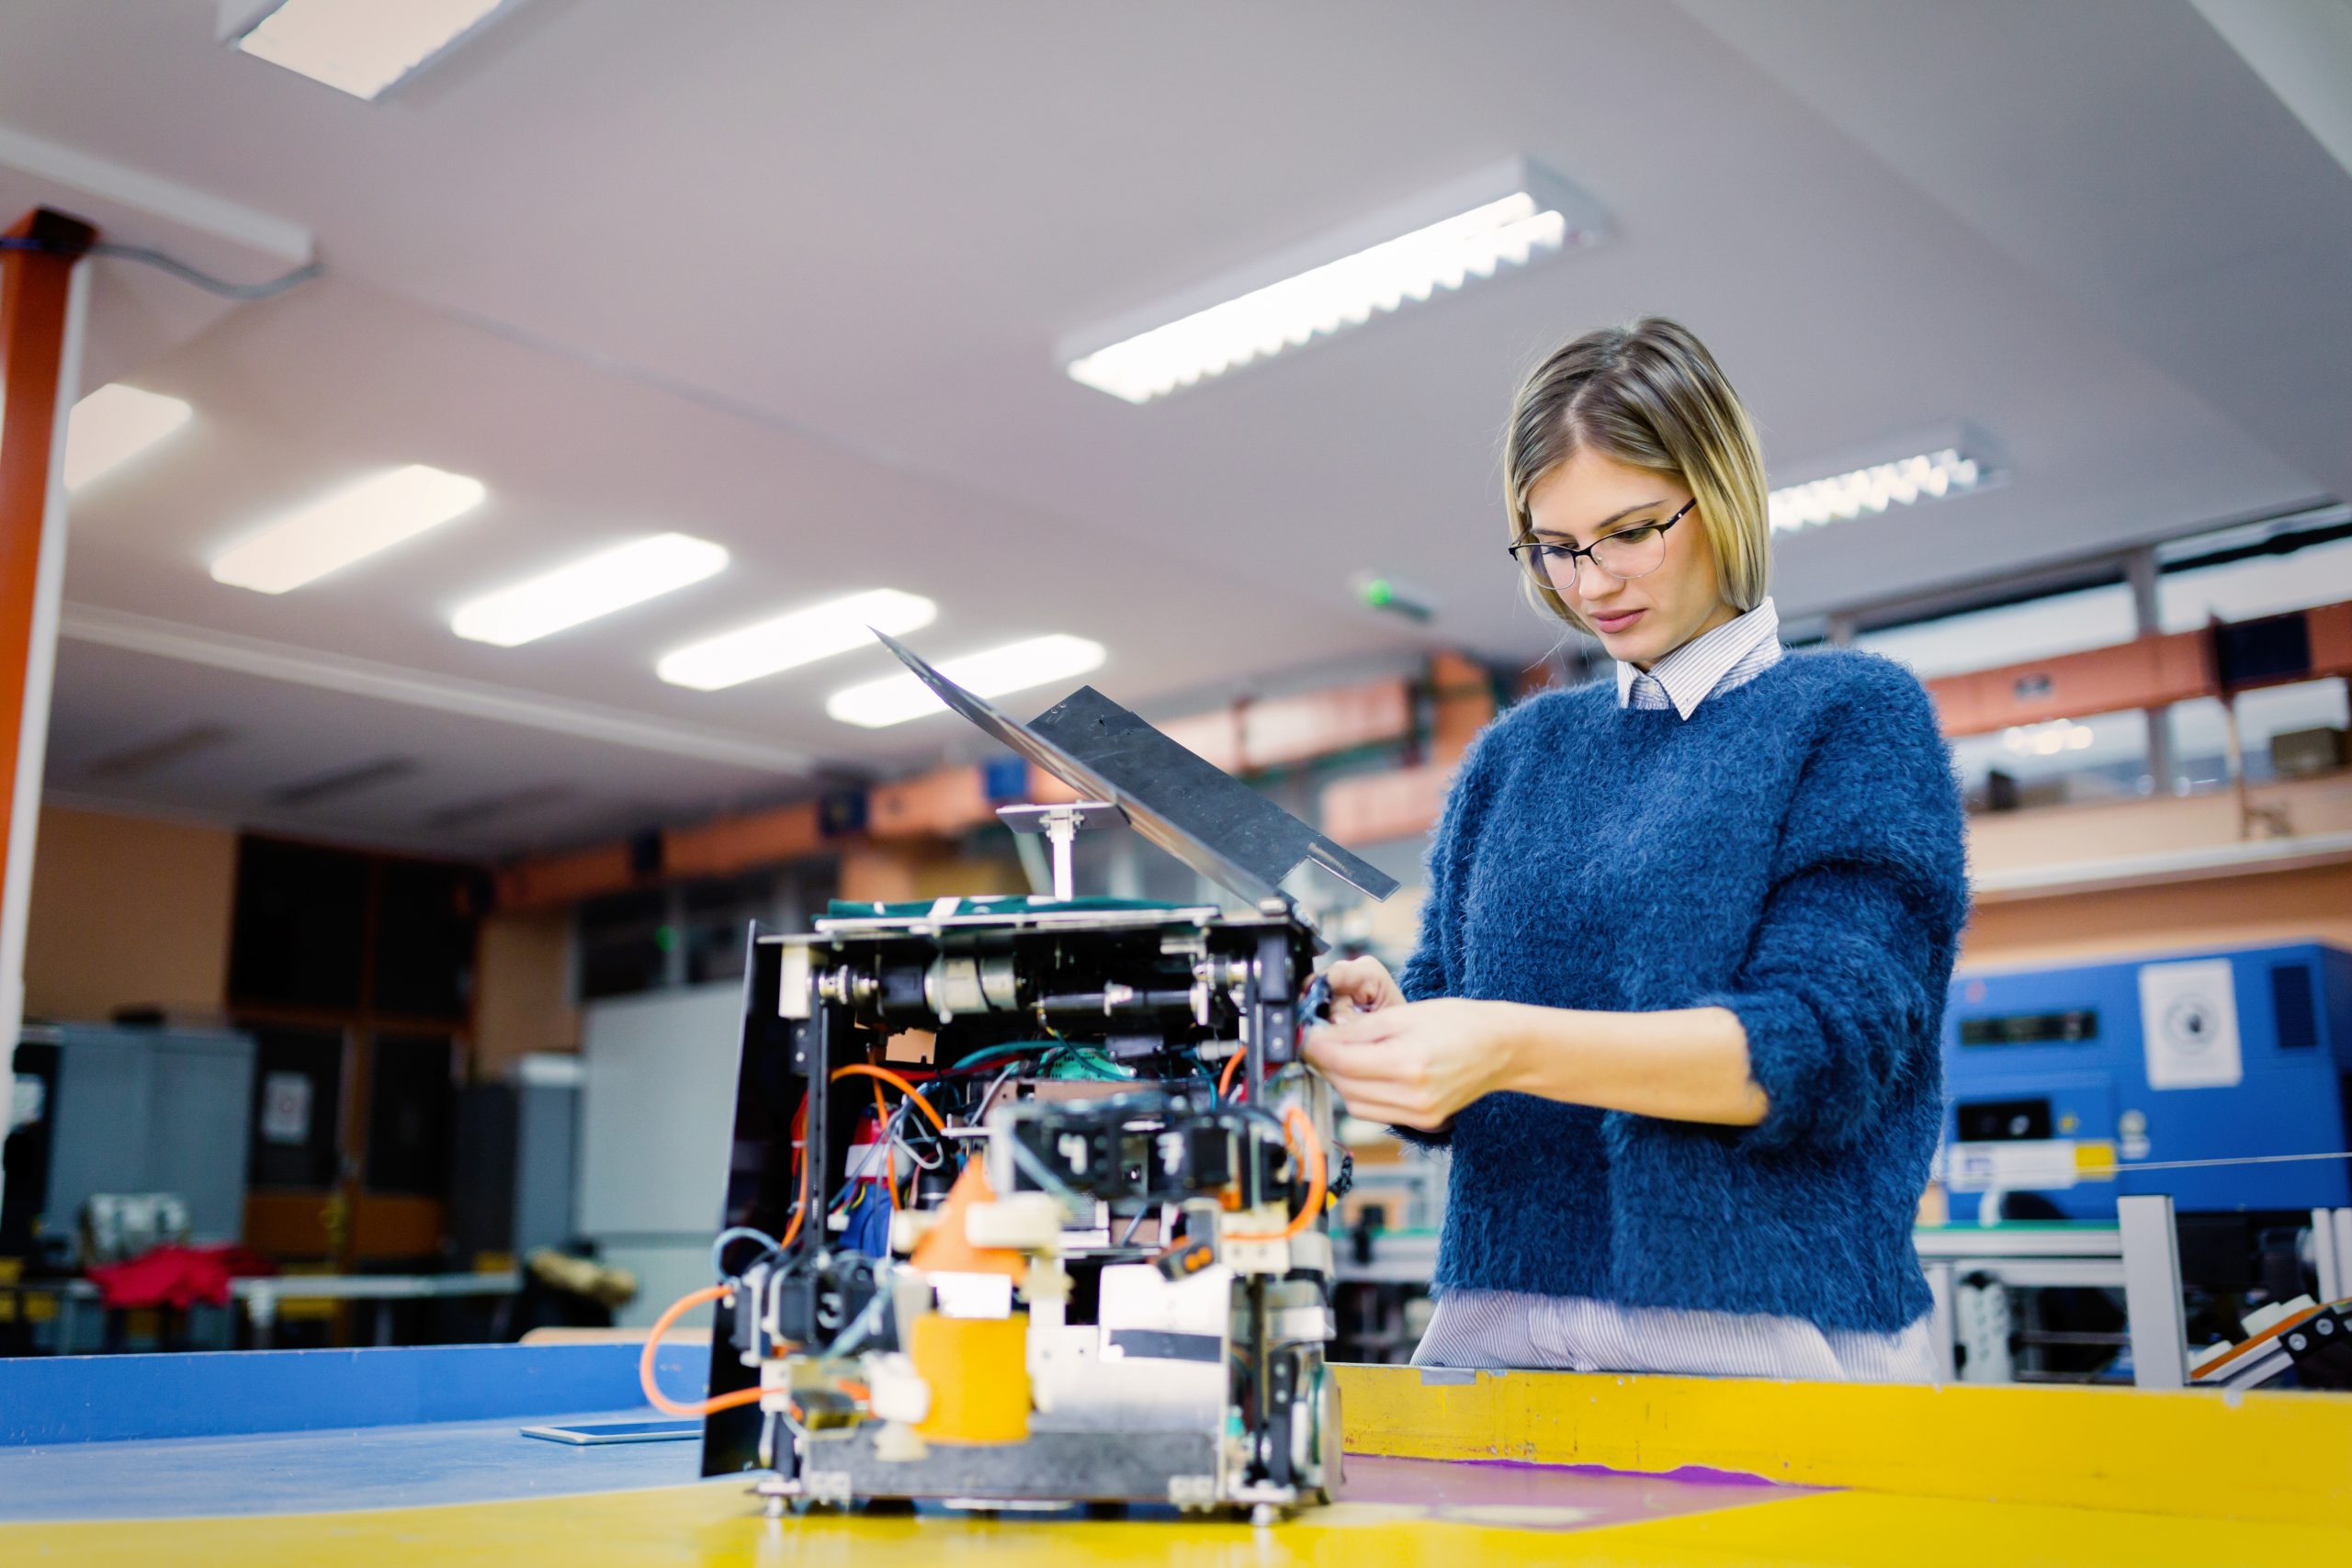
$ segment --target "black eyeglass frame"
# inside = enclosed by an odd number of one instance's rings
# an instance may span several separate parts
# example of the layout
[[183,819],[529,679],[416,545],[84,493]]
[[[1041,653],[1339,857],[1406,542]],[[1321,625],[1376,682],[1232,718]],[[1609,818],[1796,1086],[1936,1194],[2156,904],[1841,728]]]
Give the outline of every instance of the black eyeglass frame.
[[[1564,552],[1571,569],[1571,582],[1578,581],[1577,558],[1593,558],[1596,569],[1621,582],[1636,579],[1621,576],[1601,565],[1594,553],[1601,544],[1645,526],[1655,527],[1661,536],[1685,517],[1698,502],[1695,495],[1662,523],[1652,525],[1638,525],[1596,539],[1593,547],[1581,547],[1537,539],[1523,539],[1507,547],[1507,550],[1520,566],[1555,592],[1560,589],[1544,564],[1543,551]],[[1540,552],[1532,556],[1522,555],[1522,551]],[[1634,577],[1649,575],[1647,570]]]

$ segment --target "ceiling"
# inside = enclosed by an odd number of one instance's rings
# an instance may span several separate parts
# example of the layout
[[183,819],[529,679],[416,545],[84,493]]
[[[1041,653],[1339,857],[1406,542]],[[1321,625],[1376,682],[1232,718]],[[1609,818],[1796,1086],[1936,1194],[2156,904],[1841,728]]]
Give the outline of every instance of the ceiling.
[[[1984,432],[2009,479],[1988,492],[1781,540],[1773,592],[1791,620],[2350,493],[2352,177],[2187,0],[1580,3],[1042,4],[843,7],[534,0],[383,102],[366,105],[216,44],[213,0],[17,0],[0,14],[0,125],[309,231],[326,275],[276,299],[172,324],[103,367],[197,406],[173,443],[76,498],[49,779],[58,796],[465,852],[504,853],[803,793],[828,772],[896,772],[974,750],[946,716],[870,733],[826,718],[827,694],[888,668],[877,649],[710,694],[662,685],[651,660],[684,641],[846,590],[898,586],[943,605],[917,647],[943,656],[1049,630],[1091,636],[1111,650],[1094,683],[1146,712],[1463,646],[1498,661],[1540,658],[1552,636],[1517,604],[1500,549],[1496,434],[1516,375],[1560,338],[1650,310],[1682,317],[1708,339],[1760,419],[1776,481],[1815,477],[1962,421]],[[1054,362],[1057,340],[1501,157],[1523,152],[1569,177],[1613,214],[1615,239],[1141,408],[1078,387]],[[361,469],[421,461],[482,478],[491,500],[463,520],[316,586],[271,599],[210,582],[204,560],[254,523]],[[489,649],[447,632],[453,604],[616,539],[672,528],[725,543],[734,566],[696,587],[522,649]],[[1361,609],[1347,582],[1362,568],[1387,573],[1437,606],[1426,626]],[[0,200],[30,191],[0,134]],[[300,786],[385,761],[343,791]]]

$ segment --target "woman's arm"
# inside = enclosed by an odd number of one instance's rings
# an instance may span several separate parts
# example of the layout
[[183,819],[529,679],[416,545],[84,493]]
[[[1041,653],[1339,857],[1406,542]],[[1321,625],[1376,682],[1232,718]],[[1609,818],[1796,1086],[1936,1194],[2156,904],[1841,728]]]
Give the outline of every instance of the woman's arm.
[[1306,1058],[1338,1088],[1352,1115],[1428,1131],[1443,1127],[1460,1109],[1489,1092],[1507,1091],[1667,1119],[1736,1126],[1758,1125],[1770,1109],[1766,1096],[1752,1077],[1747,1038],[1737,1016],[1725,1007],[1645,1012],[1588,1011],[1489,1001],[1436,999],[1365,1012],[1308,1035]]

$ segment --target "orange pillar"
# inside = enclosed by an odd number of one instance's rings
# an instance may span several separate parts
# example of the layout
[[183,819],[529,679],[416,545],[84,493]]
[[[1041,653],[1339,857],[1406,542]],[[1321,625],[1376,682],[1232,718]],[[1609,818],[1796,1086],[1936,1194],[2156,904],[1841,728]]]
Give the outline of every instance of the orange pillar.
[[62,571],[66,513],[62,478],[65,422],[74,400],[86,284],[78,268],[96,232],[80,221],[43,209],[28,214],[6,231],[11,240],[38,242],[40,250],[0,249],[0,801],[7,831],[0,842],[0,1046],[12,1054],[21,1023],[23,954]]

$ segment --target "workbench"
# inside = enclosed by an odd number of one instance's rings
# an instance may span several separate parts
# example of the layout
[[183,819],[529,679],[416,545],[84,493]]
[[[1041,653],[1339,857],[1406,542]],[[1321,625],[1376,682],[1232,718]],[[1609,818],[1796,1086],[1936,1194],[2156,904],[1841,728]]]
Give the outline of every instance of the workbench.
[[[2352,1551],[2352,1397],[2311,1393],[2163,1393],[2106,1389],[1848,1386],[1727,1380],[1340,1368],[1350,1461],[1340,1503],[1270,1528],[1194,1517],[854,1513],[765,1517],[741,1476],[700,1481],[693,1442],[574,1449],[520,1437],[518,1427],[553,1419],[639,1417],[632,1347],[599,1346],[441,1348],[0,1360],[0,1562],[88,1565],[342,1563],[785,1564],[1181,1562],[1187,1566],[1385,1562],[1723,1562],[2272,1564],[2343,1561]],[[702,1352],[684,1346],[662,1355],[665,1384],[692,1387]]]

